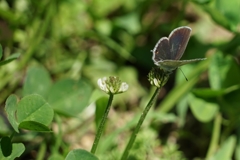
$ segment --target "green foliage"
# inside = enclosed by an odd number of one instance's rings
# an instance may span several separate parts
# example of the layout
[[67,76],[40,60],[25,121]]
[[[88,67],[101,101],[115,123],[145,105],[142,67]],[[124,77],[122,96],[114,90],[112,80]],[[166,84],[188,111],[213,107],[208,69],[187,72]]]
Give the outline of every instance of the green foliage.
[[53,118],[53,111],[49,104],[40,96],[38,95],[28,95],[30,96],[26,96],[19,101],[17,108],[17,119],[20,124],[20,127],[23,122],[29,122],[29,124],[31,124],[30,122],[33,121],[46,125],[46,126],[50,124]]
[[[18,53],[14,53],[16,54],[13,54],[5,59],[6,60],[1,61],[0,62],[0,66],[3,65],[4,65],[18,58],[19,58],[20,54]],[[3,56],[3,52],[1,44],[0,45],[0,60],[1,60],[2,56]]]
[[221,147],[217,152],[211,159],[214,160],[229,160],[233,158],[231,158],[235,149],[236,141],[236,137],[234,136],[230,136],[229,138],[225,140],[221,146]]
[[[154,65],[151,59],[152,55],[150,51],[161,37],[168,36],[173,29],[185,25],[191,27],[193,31],[187,47],[182,59],[207,58],[207,60],[195,64],[191,64],[181,67],[182,72],[187,76],[187,82],[179,69],[171,75],[169,80],[159,95],[156,104],[150,111],[144,122],[130,155],[129,159],[170,159],[205,159],[222,160],[233,159],[240,160],[239,112],[240,83],[239,51],[240,31],[239,0],[205,0],[181,1],[125,0],[110,1],[102,0],[81,1],[75,0],[28,1],[24,0],[1,0],[0,8],[0,103],[3,108],[0,117],[0,132],[1,142],[0,159],[60,159],[77,159],[86,155],[90,159],[119,159],[122,153],[131,133],[148,101],[153,90],[147,80],[148,73]],[[99,91],[97,87],[97,80],[106,76],[119,76],[121,80],[128,83],[129,87],[127,92],[114,97],[108,120],[95,156],[89,153],[98,125],[105,110],[107,101],[105,93]]]
[[205,101],[204,99],[198,98],[191,94],[189,94],[188,100],[189,102],[190,108],[193,113],[193,114],[199,121],[204,122],[208,122],[212,120],[216,115],[217,111],[218,111],[219,107],[216,103],[209,101]]
[[69,153],[66,158],[66,160],[98,160],[98,158],[92,154],[87,151],[80,149],[75,149],[77,150],[73,150],[70,152]]
[[53,116],[53,110],[50,106],[41,96],[32,94],[34,95],[24,96],[26,97],[22,98],[17,104],[17,100],[16,96],[12,95],[7,99],[6,106],[5,108],[8,115],[9,121],[16,132],[19,132],[18,128],[26,129],[30,130],[39,131],[49,131],[48,127],[45,126],[47,126],[52,122]]
[[17,105],[17,97],[14,95],[10,95],[6,101],[5,111],[6,111],[8,118],[9,121],[13,128],[16,132],[19,132],[18,127],[18,123],[16,117],[15,113],[16,115]]
[[3,153],[4,157],[9,157],[7,156],[11,155],[12,150],[12,146],[11,139],[8,137],[2,137],[1,140],[1,145],[2,155]]
[[75,116],[83,110],[87,105],[88,104],[91,93],[91,86],[88,84],[83,80],[75,81],[71,79],[64,79],[52,84],[49,74],[44,68],[40,67],[33,67],[28,70],[26,79],[24,85],[24,90],[23,90],[25,95],[37,93],[45,97],[56,112],[60,113],[64,115],[73,116]]
[[0,44],[0,60],[2,57],[2,46]]
[[[13,142],[12,147],[11,155],[10,155],[6,157],[4,155],[2,152],[2,148],[1,148],[0,153],[0,159],[3,160],[14,160],[16,158],[21,156],[25,149],[24,145],[21,143],[14,143]],[[2,144],[1,142],[1,147],[5,147],[7,146],[3,145],[5,146],[2,146]]]
[[96,102],[96,106],[95,117],[95,122],[97,127],[96,128],[98,127],[100,122],[105,110],[106,110],[106,107],[108,102],[108,98],[106,97],[101,97],[103,98],[99,98]]
[[90,85],[88,84],[83,80],[75,81],[71,79],[65,79],[57,82],[50,88],[48,99],[49,102],[52,106],[55,111],[61,114],[69,116],[77,116],[80,112],[84,110],[84,109],[89,103],[89,99],[91,95],[92,90]]
[[33,94],[33,93],[41,95],[46,98],[47,98],[48,92],[51,85],[52,84],[50,76],[46,69],[39,67],[33,67],[29,68],[26,75],[24,84],[23,89],[23,94],[26,95]]

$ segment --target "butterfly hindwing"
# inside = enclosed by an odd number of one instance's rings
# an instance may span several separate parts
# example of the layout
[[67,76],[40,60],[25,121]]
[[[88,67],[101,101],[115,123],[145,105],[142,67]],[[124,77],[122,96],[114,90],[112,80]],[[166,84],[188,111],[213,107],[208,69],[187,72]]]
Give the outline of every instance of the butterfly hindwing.
[[[205,60],[207,58],[197,58],[199,59],[184,60],[165,60],[158,63],[160,63],[159,66],[163,69],[167,71],[168,71],[172,72],[170,71],[174,70],[179,67],[183,65],[199,61]],[[156,65],[158,65],[157,63]]]

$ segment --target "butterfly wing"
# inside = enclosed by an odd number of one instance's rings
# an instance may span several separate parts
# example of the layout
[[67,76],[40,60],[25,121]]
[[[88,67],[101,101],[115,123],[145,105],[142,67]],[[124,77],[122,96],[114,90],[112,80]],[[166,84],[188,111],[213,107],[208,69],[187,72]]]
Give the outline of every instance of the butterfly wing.
[[153,56],[152,58],[155,64],[164,70],[170,72],[181,66],[186,64],[191,63],[198,61],[205,60],[205,58],[194,59],[188,60],[179,60],[182,56],[185,50],[189,40],[191,32],[191,28],[186,26],[185,26],[174,29],[171,33],[168,38],[166,37],[161,38],[155,46],[152,52],[153,52]]
[[186,26],[182,27],[180,27],[175,29],[170,33],[169,38],[165,37],[161,38],[155,46],[152,52],[153,52],[153,56],[152,58],[154,62],[155,63],[165,60],[179,60],[182,56],[186,48],[188,41],[190,37],[191,32],[191,28]]
[[158,65],[162,68],[162,69],[166,71],[171,72],[181,66],[187,64],[199,61],[206,60],[206,58],[198,58],[198,59],[182,60],[168,60],[160,61],[159,64],[155,64]]
[[179,60],[182,56],[185,50],[189,40],[191,32],[191,28],[186,26],[185,26],[174,29],[172,32],[171,32],[168,39],[169,39],[170,55],[171,56],[167,59],[163,59],[166,60]]
[[155,63],[156,63],[163,60],[168,59],[168,58],[170,54],[170,50],[169,41],[167,37],[162,37],[164,38],[161,38],[155,46],[152,52],[153,52],[153,56],[152,58],[154,62]]

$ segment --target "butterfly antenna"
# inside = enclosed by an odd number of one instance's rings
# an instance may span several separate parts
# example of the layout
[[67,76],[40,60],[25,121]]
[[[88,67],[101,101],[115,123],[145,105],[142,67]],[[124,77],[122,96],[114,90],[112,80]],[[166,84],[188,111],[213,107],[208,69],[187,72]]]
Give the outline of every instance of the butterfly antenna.
[[184,76],[186,80],[187,82],[188,80],[184,73],[181,69],[182,68],[179,68],[182,73]]

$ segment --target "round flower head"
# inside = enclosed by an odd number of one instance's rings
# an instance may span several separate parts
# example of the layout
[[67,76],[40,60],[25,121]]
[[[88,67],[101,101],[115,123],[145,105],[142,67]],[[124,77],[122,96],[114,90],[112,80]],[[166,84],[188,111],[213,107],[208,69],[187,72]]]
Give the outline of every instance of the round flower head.
[[148,75],[148,79],[150,82],[150,84],[155,86],[159,88],[166,84],[167,80],[168,82],[169,76],[169,72],[165,72],[165,71],[157,67],[154,68],[150,71]]
[[108,94],[118,94],[124,92],[128,89],[128,84],[125,82],[120,82],[122,81],[118,78],[120,77],[111,76],[109,78],[105,77],[98,79],[98,85],[102,91],[106,92]]

